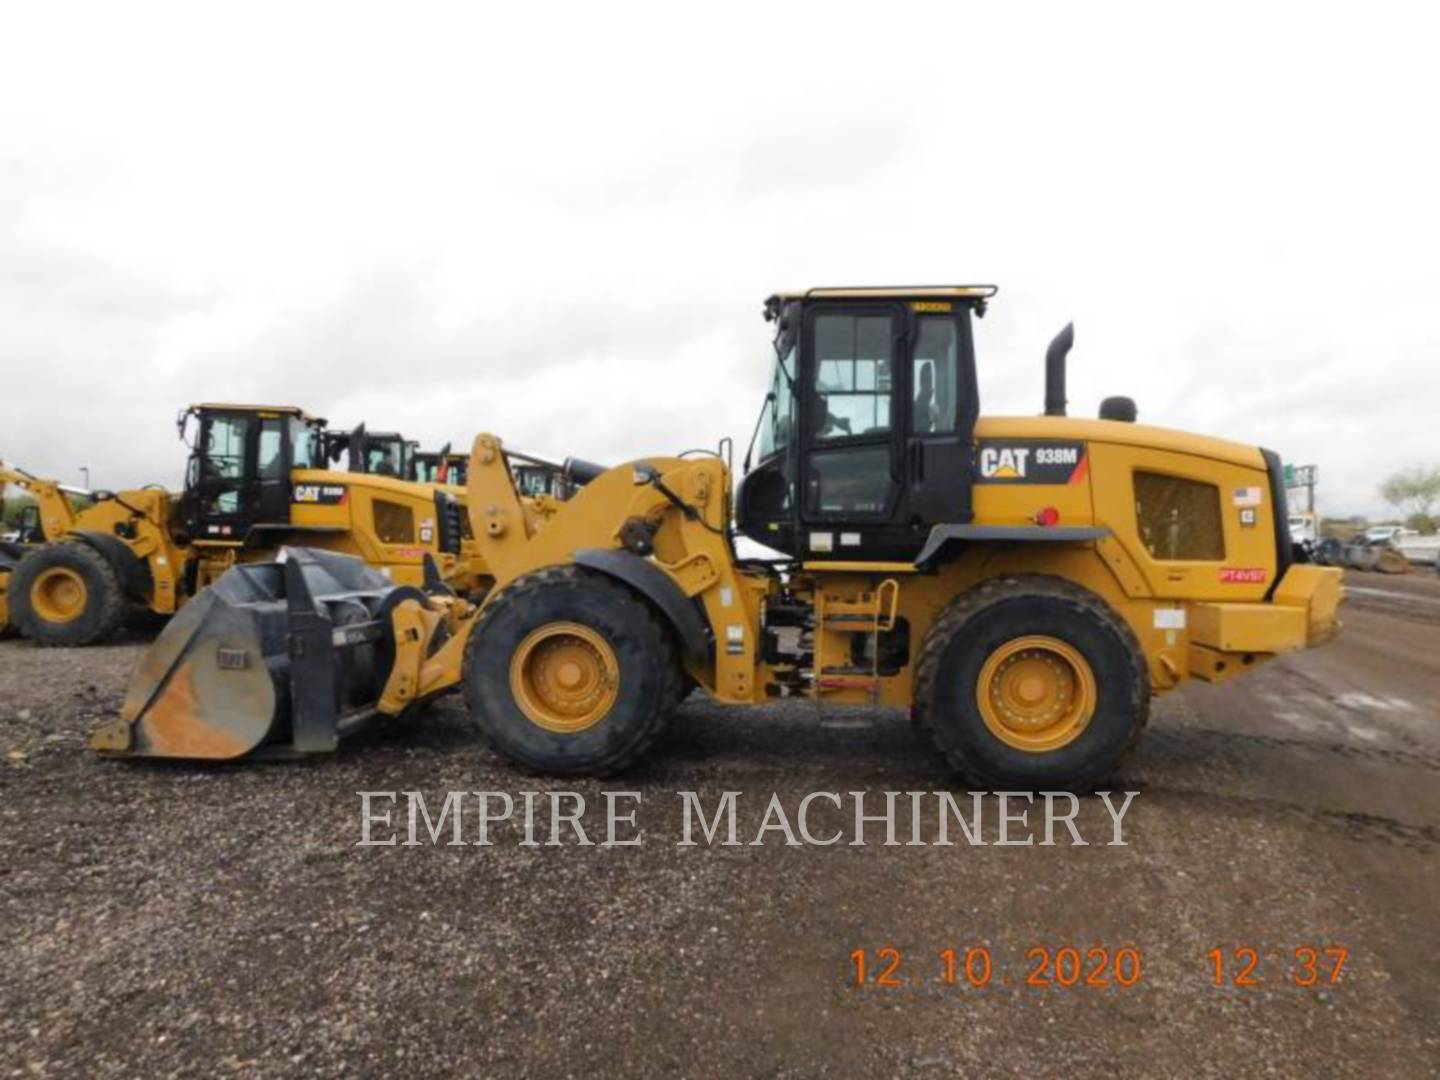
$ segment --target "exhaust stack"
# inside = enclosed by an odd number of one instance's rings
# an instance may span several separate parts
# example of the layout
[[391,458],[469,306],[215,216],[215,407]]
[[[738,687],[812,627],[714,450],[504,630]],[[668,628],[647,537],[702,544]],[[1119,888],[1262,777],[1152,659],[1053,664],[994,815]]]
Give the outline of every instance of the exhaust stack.
[[1046,365],[1045,416],[1065,416],[1067,400],[1066,393],[1066,372],[1067,356],[1074,343],[1074,324],[1070,321],[1056,336],[1047,348]]

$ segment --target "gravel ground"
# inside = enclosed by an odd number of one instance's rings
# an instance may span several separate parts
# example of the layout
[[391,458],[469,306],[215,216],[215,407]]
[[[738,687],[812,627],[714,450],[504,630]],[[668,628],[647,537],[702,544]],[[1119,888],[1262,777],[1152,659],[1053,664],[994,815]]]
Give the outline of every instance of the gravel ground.
[[[848,715],[823,725],[806,704],[762,711],[689,702],[652,760],[621,778],[560,784],[514,772],[466,731],[458,700],[441,702],[407,729],[348,743],[338,755],[305,764],[198,767],[97,761],[83,750],[83,735],[117,708],[141,638],[86,651],[47,651],[0,642],[0,1067],[10,1075],[1434,1075],[1440,1062],[1440,622],[1412,592],[1357,574],[1363,585],[1407,591],[1388,606],[1382,595],[1348,609],[1343,639],[1224,687],[1193,686],[1160,702],[1146,741],[1113,786],[1140,792],[1126,818],[1126,847],[1111,847],[1109,817],[1096,799],[1078,817],[1089,847],[682,847],[678,791],[695,790],[712,809],[723,791],[739,791],[741,839],[751,839],[773,792],[791,813],[808,791],[936,791],[948,786],[902,714]],[[599,812],[607,789],[641,791],[639,847],[520,846],[514,823],[496,827],[493,846],[360,847],[360,790],[580,791]],[[1026,985],[1030,948],[1135,948],[1144,975],[1135,987]],[[1339,983],[1300,988],[1291,982],[1295,948],[1342,945],[1350,951]],[[893,946],[903,954],[901,986],[852,989],[851,950]],[[987,946],[994,974],[988,987],[948,986],[938,977],[940,949]],[[1215,986],[1208,952],[1255,948],[1256,987]]]

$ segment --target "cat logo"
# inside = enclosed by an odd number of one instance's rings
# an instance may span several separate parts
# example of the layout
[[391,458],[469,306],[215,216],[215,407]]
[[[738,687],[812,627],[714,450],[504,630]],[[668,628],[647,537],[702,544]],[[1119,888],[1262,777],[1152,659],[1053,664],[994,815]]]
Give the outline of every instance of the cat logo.
[[1026,474],[1026,465],[1030,450],[1025,447],[998,447],[990,446],[982,449],[980,455],[980,470],[982,477],[989,479],[1017,479],[1024,478]]
[[976,460],[976,483],[1073,484],[1083,482],[1088,472],[1085,443],[1077,441],[1022,439],[988,440],[981,439]]
[[335,506],[344,504],[346,496],[346,485],[326,484],[294,484],[292,494],[292,501],[301,504],[326,505]]

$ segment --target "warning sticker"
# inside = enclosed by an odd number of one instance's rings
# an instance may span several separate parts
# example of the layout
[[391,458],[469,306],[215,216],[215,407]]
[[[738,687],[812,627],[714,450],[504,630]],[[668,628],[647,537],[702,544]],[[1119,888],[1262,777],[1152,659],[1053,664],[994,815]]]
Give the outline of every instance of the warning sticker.
[[1155,629],[1172,630],[1183,630],[1186,626],[1186,611],[1182,608],[1156,608],[1153,614],[1153,621]]

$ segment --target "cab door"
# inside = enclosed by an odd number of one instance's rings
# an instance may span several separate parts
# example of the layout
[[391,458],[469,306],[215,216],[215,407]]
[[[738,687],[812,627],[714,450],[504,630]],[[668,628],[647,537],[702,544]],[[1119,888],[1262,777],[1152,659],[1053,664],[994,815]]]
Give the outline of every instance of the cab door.
[[291,450],[287,420],[279,416],[267,416],[262,414],[258,424],[255,480],[253,499],[254,515],[252,523],[269,526],[289,524],[290,518],[291,488],[290,484]]
[[905,520],[924,533],[934,524],[964,524],[972,520],[973,432],[978,410],[970,323],[966,310],[952,311],[949,302],[913,303],[908,367]]
[[250,522],[249,505],[251,471],[247,463],[253,459],[254,416],[249,414],[208,412],[201,416],[198,439],[188,465],[185,516],[188,530],[197,541],[241,542],[248,531]]
[[902,352],[904,328],[904,310],[893,304],[824,305],[806,311],[798,418],[803,449],[799,497],[800,518],[806,533],[800,546],[808,558],[864,558],[885,545],[876,543],[881,533],[888,533],[902,496],[900,411],[897,407],[897,360]]

